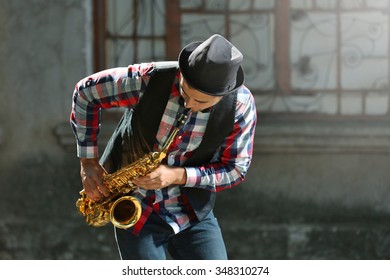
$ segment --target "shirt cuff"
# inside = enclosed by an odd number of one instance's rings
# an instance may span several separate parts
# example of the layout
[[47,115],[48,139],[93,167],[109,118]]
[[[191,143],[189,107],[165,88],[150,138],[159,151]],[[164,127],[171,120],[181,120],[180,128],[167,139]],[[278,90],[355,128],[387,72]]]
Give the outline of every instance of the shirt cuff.
[[199,184],[200,178],[197,168],[191,167],[185,167],[187,177],[187,181],[186,182],[185,187],[194,187]]
[[99,154],[98,153],[98,146],[94,144],[86,145],[83,142],[83,145],[78,144],[77,147],[77,156],[80,158],[98,158]]

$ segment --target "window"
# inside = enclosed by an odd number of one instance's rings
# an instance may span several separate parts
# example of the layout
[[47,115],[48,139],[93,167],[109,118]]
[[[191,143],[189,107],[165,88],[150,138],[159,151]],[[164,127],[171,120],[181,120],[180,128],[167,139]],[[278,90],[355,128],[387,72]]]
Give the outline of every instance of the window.
[[259,111],[272,114],[290,114],[319,115],[323,117],[351,116],[356,117],[389,117],[389,92],[388,88],[389,74],[389,2],[385,0],[239,0],[171,0],[167,1],[151,0],[95,0],[95,32],[95,64],[98,69],[141,62],[161,60],[175,60],[181,48],[190,42],[204,39],[215,32],[225,36],[244,53],[243,67],[246,75],[246,83],[255,95]]

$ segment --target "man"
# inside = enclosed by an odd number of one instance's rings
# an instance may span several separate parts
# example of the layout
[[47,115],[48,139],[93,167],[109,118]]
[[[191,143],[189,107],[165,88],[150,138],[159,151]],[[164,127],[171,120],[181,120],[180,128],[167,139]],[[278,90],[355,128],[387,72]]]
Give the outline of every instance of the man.
[[[215,34],[203,42],[194,42],[183,48],[179,56],[177,69],[168,63],[145,63],[105,70],[85,78],[78,83],[74,92],[71,117],[71,124],[77,139],[77,154],[80,159],[82,183],[86,194],[94,202],[110,195],[102,181],[103,174],[113,172],[128,163],[124,158],[129,151],[125,148],[126,134],[117,133],[113,137],[104,154],[104,160],[98,160],[97,140],[100,124],[99,113],[101,109],[116,107],[127,107],[133,119],[138,119],[142,128],[142,136],[147,135],[150,150],[159,151],[167,139],[175,124],[178,112],[189,111],[187,121],[178,133],[168,151],[166,159],[157,169],[145,176],[135,179],[131,182],[139,187],[131,194],[140,199],[142,206],[142,216],[133,227],[126,229],[115,228],[115,235],[121,259],[166,259],[166,250],[175,259],[227,259],[226,249],[220,229],[212,210],[217,192],[233,187],[243,181],[252,159],[254,133],[256,122],[256,110],[253,98],[250,92],[244,85],[244,74],[241,65],[243,57],[239,50],[223,37]],[[130,118],[122,120],[117,132],[129,127],[137,133]],[[161,77],[170,71],[174,73],[172,81]],[[119,157],[113,157],[119,153]]]

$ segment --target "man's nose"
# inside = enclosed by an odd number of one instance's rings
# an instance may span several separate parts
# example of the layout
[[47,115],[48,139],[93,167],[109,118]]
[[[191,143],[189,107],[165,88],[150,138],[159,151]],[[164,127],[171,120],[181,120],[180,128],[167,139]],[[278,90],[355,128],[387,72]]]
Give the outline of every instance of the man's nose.
[[188,98],[188,100],[187,98],[184,102],[184,106],[187,108],[191,109],[195,108],[195,104],[196,104],[195,102]]

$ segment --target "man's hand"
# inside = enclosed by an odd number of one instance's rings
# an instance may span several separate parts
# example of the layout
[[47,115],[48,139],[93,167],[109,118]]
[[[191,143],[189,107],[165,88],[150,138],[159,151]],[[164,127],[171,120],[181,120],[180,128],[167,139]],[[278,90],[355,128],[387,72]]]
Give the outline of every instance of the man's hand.
[[97,158],[90,158],[92,159],[84,158],[80,158],[80,174],[85,193],[91,200],[95,201],[99,201],[104,196],[109,196],[110,194],[104,185],[102,180],[103,176],[106,172],[102,166],[99,163]]
[[157,169],[150,173],[142,177],[138,177],[137,179],[132,180],[132,182],[141,188],[148,190],[160,189],[168,186],[174,184],[185,185],[187,178],[185,169],[181,167],[173,167],[165,165],[160,165]]

